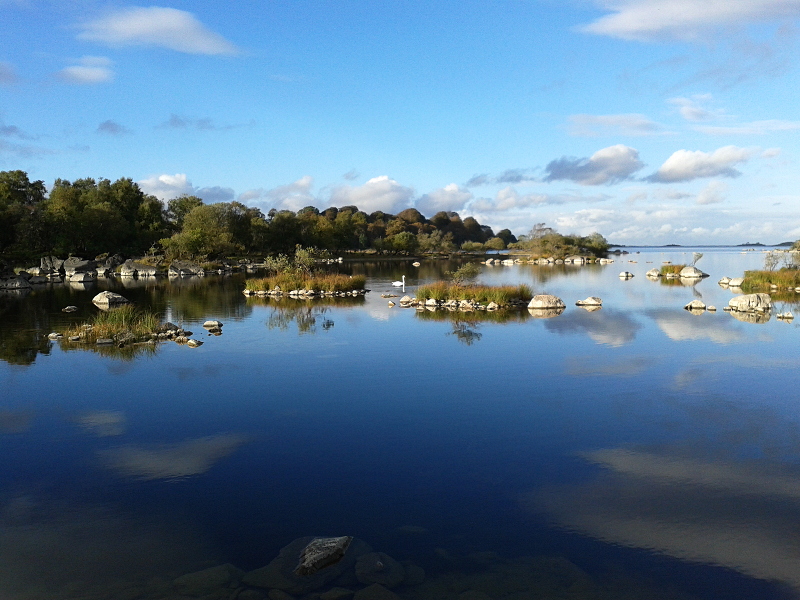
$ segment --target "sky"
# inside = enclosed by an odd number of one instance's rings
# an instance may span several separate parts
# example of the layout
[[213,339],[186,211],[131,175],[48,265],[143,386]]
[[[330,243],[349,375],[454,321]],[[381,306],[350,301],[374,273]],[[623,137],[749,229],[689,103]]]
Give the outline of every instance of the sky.
[[21,170],[50,187],[55,179],[128,177],[162,200],[193,193],[208,203],[238,201],[262,210],[355,205],[367,212],[397,212],[413,206],[429,217],[443,209],[519,235],[542,222],[564,234],[602,233],[610,242],[625,245],[778,243],[800,239],[800,0],[436,0],[335,0],[161,1],[154,5],[90,0],[0,0],[0,170]]

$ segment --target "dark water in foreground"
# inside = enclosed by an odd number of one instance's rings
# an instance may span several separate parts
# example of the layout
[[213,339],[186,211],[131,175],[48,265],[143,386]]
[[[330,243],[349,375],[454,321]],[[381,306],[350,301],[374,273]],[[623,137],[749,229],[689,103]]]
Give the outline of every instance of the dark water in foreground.
[[[791,298],[781,299],[766,324],[743,323],[721,310],[733,294],[715,281],[764,264],[762,253],[708,250],[698,266],[712,276],[693,287],[648,281],[643,273],[665,260],[689,262],[692,253],[650,251],[618,257],[613,265],[484,267],[484,283],[528,283],[536,291],[562,296],[568,309],[554,319],[534,319],[526,312],[490,318],[390,308],[381,294],[398,291],[389,284],[405,273],[408,293],[455,265],[447,263],[344,264],[343,270],[368,274],[367,299],[323,303],[245,299],[242,276],[175,282],[109,282],[84,290],[63,286],[0,300],[0,600],[59,598],[178,598],[169,583],[178,575],[227,562],[248,571],[265,565],[290,541],[308,535],[353,535],[397,560],[408,560],[426,569],[426,583],[393,589],[404,598],[538,598],[795,598],[800,596],[800,401],[798,394],[798,324],[776,321],[774,313],[800,310]],[[205,344],[196,350],[169,342],[134,354],[78,349],[45,337],[95,313],[90,298],[107,286],[193,331]],[[681,308],[696,296],[720,310],[695,316]],[[590,313],[573,305],[590,294],[603,298],[603,309]],[[210,336],[200,327],[207,318],[224,322],[222,336]],[[75,314],[60,312],[69,303],[81,307]],[[622,269],[636,274],[630,281],[617,278]]]

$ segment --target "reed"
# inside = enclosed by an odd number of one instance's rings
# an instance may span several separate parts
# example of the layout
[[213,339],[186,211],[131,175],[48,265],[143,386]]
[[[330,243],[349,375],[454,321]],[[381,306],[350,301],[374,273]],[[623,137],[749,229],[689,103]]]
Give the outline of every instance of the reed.
[[742,286],[743,291],[748,292],[768,291],[772,285],[776,285],[780,288],[790,288],[800,287],[800,269],[783,268],[778,270],[761,270],[745,271]]
[[132,341],[147,338],[159,327],[159,320],[156,314],[149,311],[140,310],[130,304],[100,312],[86,323],[74,325],[65,333],[66,337],[80,335],[83,341],[92,343],[101,338],[109,338],[119,342],[122,338]]
[[438,281],[418,287],[416,294],[417,299],[422,300],[434,299],[438,301],[469,300],[484,303],[494,302],[500,305],[504,305],[516,301],[530,300],[533,294],[529,286],[524,284],[515,286],[510,285],[502,286],[489,286],[476,284],[460,285],[444,281]]
[[688,265],[682,264],[669,264],[667,265],[661,265],[660,272],[662,276],[669,274],[679,274],[681,270]]
[[327,292],[344,292],[364,289],[366,277],[362,275],[356,275],[350,276],[342,274],[303,273],[294,271],[289,271],[262,278],[256,278],[246,279],[245,288],[253,292],[274,290],[277,285],[284,293],[293,290],[308,289]]

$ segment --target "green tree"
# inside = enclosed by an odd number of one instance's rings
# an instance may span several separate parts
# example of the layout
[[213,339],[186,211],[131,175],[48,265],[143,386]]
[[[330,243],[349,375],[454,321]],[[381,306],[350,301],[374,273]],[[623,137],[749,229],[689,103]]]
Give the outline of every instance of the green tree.
[[44,224],[45,218],[43,208],[46,190],[42,180],[31,182],[26,172],[20,170],[0,172],[0,242],[0,252],[4,252],[12,248],[19,252],[30,253],[40,250],[43,242]]
[[168,219],[177,231],[182,230],[184,218],[195,208],[203,204],[203,200],[197,196],[189,195],[183,195],[168,201],[166,215]]

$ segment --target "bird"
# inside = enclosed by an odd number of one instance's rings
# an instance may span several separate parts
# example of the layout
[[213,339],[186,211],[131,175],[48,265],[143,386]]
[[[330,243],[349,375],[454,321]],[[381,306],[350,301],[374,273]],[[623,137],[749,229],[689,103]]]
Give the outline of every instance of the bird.
[[403,280],[401,281],[394,281],[393,280],[392,285],[398,287],[403,286],[404,288],[405,284],[405,275],[403,275],[401,279]]

